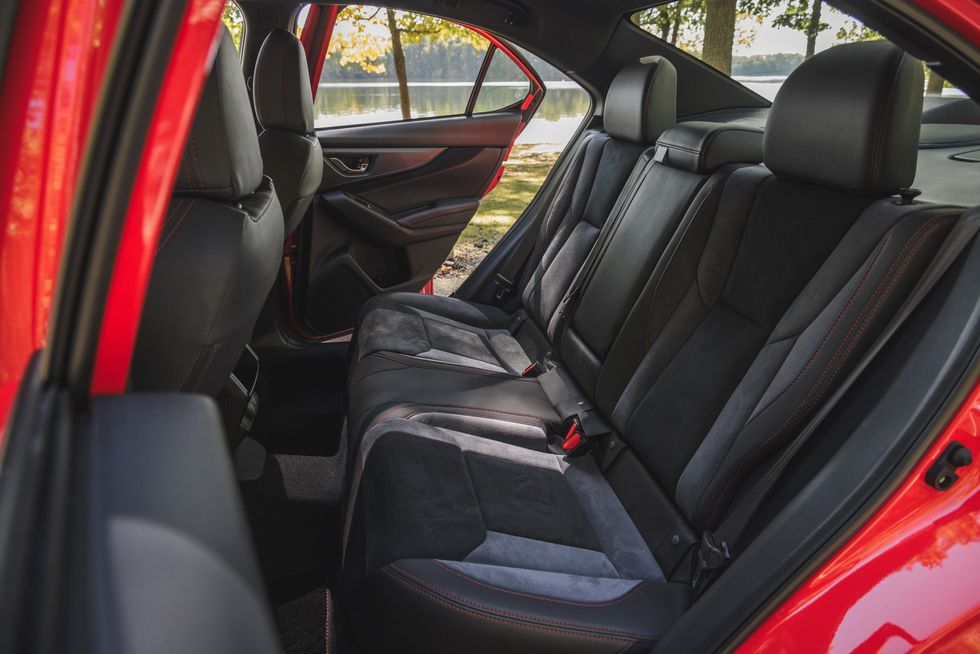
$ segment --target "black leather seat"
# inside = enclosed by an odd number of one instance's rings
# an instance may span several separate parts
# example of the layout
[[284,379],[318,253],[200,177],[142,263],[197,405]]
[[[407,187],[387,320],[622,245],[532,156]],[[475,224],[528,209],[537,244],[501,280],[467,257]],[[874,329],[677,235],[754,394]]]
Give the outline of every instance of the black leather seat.
[[[566,354],[564,373],[610,427],[590,456],[566,457],[560,450],[534,451],[497,436],[510,404],[498,402],[496,425],[486,420],[478,433],[466,425],[430,421],[424,411],[376,421],[356,449],[345,537],[343,587],[354,634],[364,651],[491,652],[647,652],[691,604],[689,554],[703,532],[717,528],[750,475],[758,474],[821,405],[883,329],[930,262],[961,209],[920,203],[899,205],[890,196],[914,179],[923,79],[922,64],[884,41],[839,46],[807,60],[786,81],[772,107],[764,143],[765,167],[742,166],[727,176],[711,209],[678,226],[598,368]],[[683,140],[677,138],[675,165],[688,165]],[[640,182],[637,197],[658,177],[651,175]],[[621,267],[641,264],[626,258]]]
[[215,395],[233,370],[278,273],[283,241],[282,213],[271,181],[262,174],[262,160],[245,84],[235,47],[227,30],[222,30],[213,67],[206,81],[177,176],[173,197],[165,218],[147,294],[131,370],[131,384],[134,390],[174,391],[181,390]]
[[285,224],[284,236],[289,236],[302,220],[322,179],[323,168],[322,151],[314,133],[313,112],[313,101],[305,52],[299,39],[290,32],[276,28],[268,34],[257,57],[253,82],[253,96],[256,116],[263,130],[259,136],[259,144],[264,164],[264,171],[273,181],[283,212]]

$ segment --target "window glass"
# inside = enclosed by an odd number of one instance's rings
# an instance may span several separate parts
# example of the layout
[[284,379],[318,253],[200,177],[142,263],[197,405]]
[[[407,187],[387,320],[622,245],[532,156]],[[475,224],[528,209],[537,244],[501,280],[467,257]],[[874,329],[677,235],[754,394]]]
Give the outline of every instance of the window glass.
[[490,112],[507,107],[524,100],[530,90],[530,81],[526,75],[510,56],[499,49],[495,49],[479,92],[473,111],[477,113]]
[[237,50],[241,51],[241,45],[245,30],[244,17],[242,11],[235,2],[229,0],[224,6],[221,15],[221,20],[230,32]]
[[475,32],[449,21],[416,13],[362,5],[350,5],[339,13],[323,68],[314,104],[315,124],[318,128],[464,114],[489,45],[487,40]]
[[[450,295],[476,267],[504,233],[510,228],[535,196],[559,155],[580,127],[591,108],[591,97],[581,86],[544,60],[530,52],[517,48],[524,59],[543,81],[546,93],[534,116],[520,133],[505,163],[505,172],[494,190],[481,201],[479,211],[460,236],[451,254],[434,278],[435,292],[441,295]],[[492,104],[498,108],[517,94],[516,88],[513,96],[499,96],[500,102],[486,102],[488,107]],[[505,81],[496,76],[490,79]],[[484,94],[482,90],[477,105]]]
[[[881,35],[844,13],[819,0],[677,0],[635,13],[631,19],[640,28],[694,56],[745,85],[771,101],[788,74],[807,58],[838,43],[883,39]],[[963,95],[936,74],[927,69],[925,93]]]

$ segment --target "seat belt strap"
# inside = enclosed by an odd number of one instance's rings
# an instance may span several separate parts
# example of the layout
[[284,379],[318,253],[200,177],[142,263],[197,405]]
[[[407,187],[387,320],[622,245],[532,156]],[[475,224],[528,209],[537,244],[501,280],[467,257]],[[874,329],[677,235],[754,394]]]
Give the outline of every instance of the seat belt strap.
[[705,532],[693,561],[692,584],[696,596],[702,593],[733,558],[731,550],[789,463],[822,422],[908,318],[921,303],[980,230],[980,210],[970,210],[956,222],[931,263],[899,309],[869,349],[828,399],[783,450],[742,501],[732,509],[714,532]]
[[617,230],[640,185],[640,181],[645,177],[647,171],[655,162],[652,157],[640,165],[636,165],[631,173],[590,251],[557,308],[552,335],[552,341],[557,349],[565,328],[584,290],[593,276],[599,259],[613,235]]
[[516,285],[519,274],[538,241],[539,229],[530,229],[517,246],[510,254],[509,258],[496,274],[494,281],[494,291],[493,302],[498,306],[504,306],[512,295]]
[[498,306],[504,306],[513,294],[521,272],[542,236],[543,227],[548,224],[559,202],[559,197],[567,187],[569,178],[566,174],[572,167],[581,167],[588,140],[588,135],[579,144],[571,157],[560,164],[553,173],[556,181],[548,191],[540,210],[534,218],[531,226],[497,272],[493,281],[494,287],[493,303]]

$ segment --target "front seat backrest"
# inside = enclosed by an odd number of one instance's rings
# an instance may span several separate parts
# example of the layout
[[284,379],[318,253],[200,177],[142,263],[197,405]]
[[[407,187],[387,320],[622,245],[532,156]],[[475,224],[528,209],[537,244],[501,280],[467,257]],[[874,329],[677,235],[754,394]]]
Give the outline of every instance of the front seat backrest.
[[259,138],[265,173],[272,178],[283,209],[286,236],[290,235],[300,222],[321,182],[323,170],[322,151],[313,129],[313,101],[305,52],[299,38],[284,29],[275,29],[268,34],[257,57],[253,83],[255,114],[263,130]]
[[134,390],[173,391],[181,390],[215,395],[233,370],[279,271],[283,237],[282,213],[273,185],[262,173],[262,160],[244,79],[230,34],[222,28],[214,64],[206,81],[177,175],[172,201],[165,216],[144,308],[131,371],[131,384]]

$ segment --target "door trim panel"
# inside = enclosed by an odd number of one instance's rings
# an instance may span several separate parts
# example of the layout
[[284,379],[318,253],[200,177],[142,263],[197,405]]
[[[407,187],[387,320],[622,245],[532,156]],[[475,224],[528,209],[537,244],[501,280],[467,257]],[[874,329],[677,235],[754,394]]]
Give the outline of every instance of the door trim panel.
[[407,121],[368,124],[317,130],[317,136],[325,151],[332,151],[338,148],[368,148],[372,147],[389,148],[422,147],[492,147],[509,148],[522,119],[520,111],[504,111],[470,116],[457,116],[415,119]]

